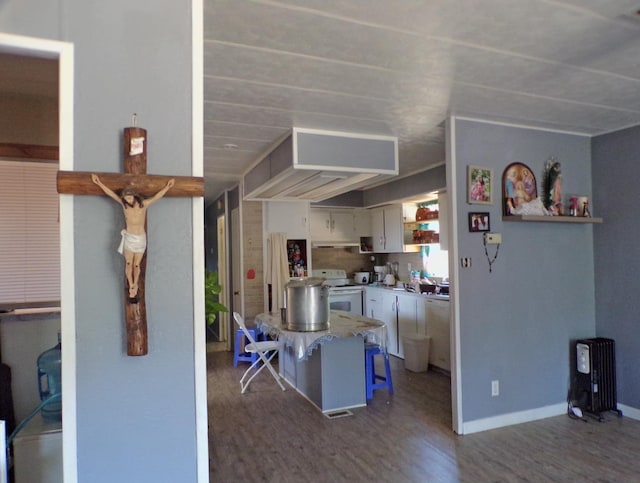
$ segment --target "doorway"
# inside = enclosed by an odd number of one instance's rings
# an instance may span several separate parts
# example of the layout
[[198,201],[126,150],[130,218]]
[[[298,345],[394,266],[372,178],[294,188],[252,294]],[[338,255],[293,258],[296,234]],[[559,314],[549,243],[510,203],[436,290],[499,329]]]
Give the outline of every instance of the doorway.
[[[53,94],[57,106],[59,125],[55,136],[56,152],[60,169],[73,170],[73,45],[69,43],[4,34],[0,34],[0,55],[10,57],[34,68],[1,69],[2,84],[19,82],[20,89],[35,89],[32,95],[43,94],[37,90],[46,88],[38,68],[44,63],[55,64],[57,72]],[[65,390],[62,396],[63,402],[64,432],[62,432],[63,462],[65,481],[73,482],[77,480],[76,454],[75,357],[74,283],[73,264],[73,208],[70,196],[61,196],[59,205],[60,261],[60,270],[61,288],[60,301],[62,312],[60,327],[62,343],[66,348],[62,355],[62,377],[65,381]],[[34,148],[33,154],[35,158],[49,155]],[[4,458],[0,458],[0,473],[3,469]],[[17,75],[22,75],[21,81],[17,81]],[[4,148],[10,148],[9,143],[5,143]],[[1,156],[7,157],[7,150]]]
[[[205,213],[206,225],[205,233],[206,245],[206,257],[205,264],[208,271],[207,276],[214,280],[218,290],[215,301],[230,310],[231,305],[230,255],[233,251],[229,242],[229,236],[228,193],[224,193],[211,205],[207,209]],[[215,313],[215,320],[206,326],[206,332],[207,352],[227,351],[231,349],[231,333],[229,312],[220,311]]]

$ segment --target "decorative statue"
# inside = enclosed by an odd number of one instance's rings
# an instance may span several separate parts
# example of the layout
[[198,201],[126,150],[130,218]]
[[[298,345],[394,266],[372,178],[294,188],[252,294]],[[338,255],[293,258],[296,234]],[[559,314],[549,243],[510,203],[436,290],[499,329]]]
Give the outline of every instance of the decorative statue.
[[130,299],[134,299],[138,291],[138,282],[140,274],[140,264],[146,249],[146,238],[145,225],[147,208],[152,204],[162,198],[175,183],[175,179],[169,180],[165,187],[149,198],[143,198],[132,189],[124,189],[119,196],[100,181],[96,174],[92,174],[90,179],[110,197],[123,207],[125,222],[125,229],[121,231],[122,239],[118,251],[125,257],[125,273],[127,280]]
[[562,201],[562,185],[561,164],[553,157],[546,161],[545,167],[543,197],[544,206],[551,215],[564,215]]

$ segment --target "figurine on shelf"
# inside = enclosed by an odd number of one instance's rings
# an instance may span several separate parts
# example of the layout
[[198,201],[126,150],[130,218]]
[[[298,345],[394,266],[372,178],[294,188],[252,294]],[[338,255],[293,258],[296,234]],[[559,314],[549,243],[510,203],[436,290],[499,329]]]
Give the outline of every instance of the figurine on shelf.
[[578,216],[579,209],[578,206],[578,198],[574,196],[570,198],[570,216],[574,216],[572,217]]
[[545,166],[543,200],[545,208],[553,215],[563,215],[564,213],[562,202],[562,185],[561,164],[553,157],[546,161]]

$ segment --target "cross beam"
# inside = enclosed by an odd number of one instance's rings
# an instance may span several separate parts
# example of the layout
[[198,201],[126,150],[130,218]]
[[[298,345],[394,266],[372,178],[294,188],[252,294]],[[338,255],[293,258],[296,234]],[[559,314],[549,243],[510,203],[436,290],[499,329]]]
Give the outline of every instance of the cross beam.
[[[57,177],[57,188],[59,193],[79,195],[108,195],[121,204],[125,212],[125,219],[128,229],[132,219],[138,222],[141,217],[144,224],[140,231],[146,238],[146,203],[151,204],[162,196],[175,197],[191,197],[204,195],[204,180],[200,177],[146,175],[147,131],[137,127],[124,128],[124,163],[125,173],[102,173],[59,171]],[[148,345],[145,294],[146,250],[139,255],[128,253],[125,246],[124,253],[126,262],[124,287],[126,328],[127,332],[127,354],[131,356],[140,356],[148,353]],[[123,201],[131,198],[123,195],[123,190],[133,190],[140,197],[142,205],[136,208],[135,202],[132,207]],[[136,270],[137,282],[134,286],[130,283],[132,270]],[[93,177],[98,178],[100,183],[93,181]]]

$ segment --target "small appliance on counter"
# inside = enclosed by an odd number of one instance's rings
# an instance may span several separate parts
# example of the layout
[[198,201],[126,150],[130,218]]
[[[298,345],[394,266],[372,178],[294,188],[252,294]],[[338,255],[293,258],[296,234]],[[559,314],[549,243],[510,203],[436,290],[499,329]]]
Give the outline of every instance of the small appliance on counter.
[[361,271],[359,272],[354,272],[354,277],[353,279],[355,284],[363,285],[367,285],[369,283],[370,277],[370,272],[367,272]]
[[387,274],[387,270],[386,266],[374,266],[375,282],[380,282],[381,284],[384,280],[385,275]]

